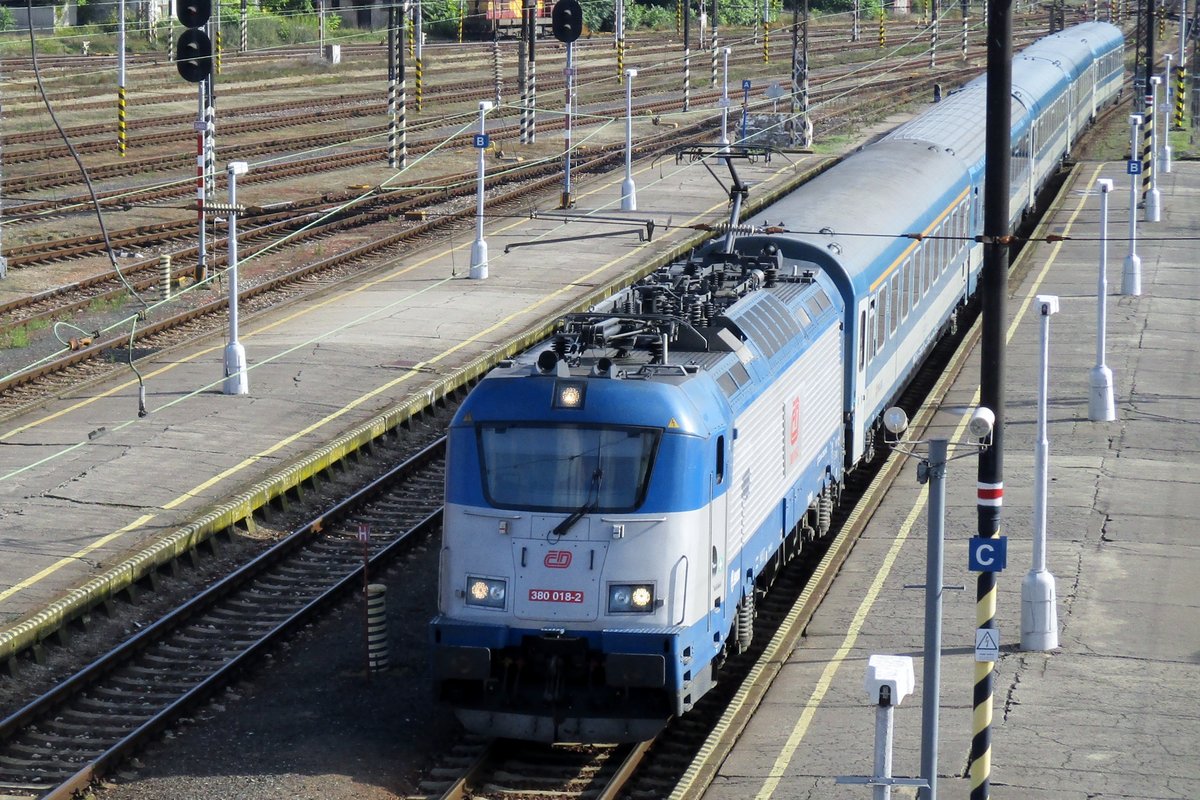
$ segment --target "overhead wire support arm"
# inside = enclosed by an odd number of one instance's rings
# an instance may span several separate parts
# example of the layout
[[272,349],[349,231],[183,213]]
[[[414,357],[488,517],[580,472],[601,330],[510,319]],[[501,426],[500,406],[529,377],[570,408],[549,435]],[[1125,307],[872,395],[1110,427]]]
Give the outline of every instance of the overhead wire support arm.
[[[513,249],[524,247],[536,246],[618,236],[634,233],[638,234],[639,242],[647,242],[647,231],[640,227],[621,230],[550,239],[544,239],[511,243],[505,245],[504,253],[507,254]],[[647,227],[652,229],[653,223],[649,223]]]

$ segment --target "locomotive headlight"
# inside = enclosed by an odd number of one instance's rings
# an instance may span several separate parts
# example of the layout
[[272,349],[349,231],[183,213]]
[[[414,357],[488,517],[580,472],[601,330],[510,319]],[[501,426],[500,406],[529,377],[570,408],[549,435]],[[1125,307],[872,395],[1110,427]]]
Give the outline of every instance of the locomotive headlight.
[[556,382],[554,392],[553,407],[565,409],[582,409],[587,385],[583,381],[575,380],[561,380]]
[[505,608],[506,588],[506,582],[502,580],[472,576],[468,576],[467,582],[466,605],[500,609]]
[[611,584],[609,588],[608,613],[643,613],[652,611],[655,607],[654,596],[654,588],[652,584]]

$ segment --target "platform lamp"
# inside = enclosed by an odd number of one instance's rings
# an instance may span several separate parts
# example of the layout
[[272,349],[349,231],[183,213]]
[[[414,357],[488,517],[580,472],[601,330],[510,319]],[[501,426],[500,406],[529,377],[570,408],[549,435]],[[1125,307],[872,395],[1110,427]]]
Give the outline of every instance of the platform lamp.
[[229,202],[228,215],[228,266],[227,270],[229,289],[229,340],[224,353],[224,381],[223,392],[227,395],[248,395],[248,375],[245,350],[238,338],[238,266],[236,177],[247,173],[248,166],[246,161],[232,161],[227,164],[227,177]]
[[484,236],[485,151],[488,145],[488,138],[486,132],[486,115],[493,107],[493,103],[487,100],[479,101],[480,132],[473,141],[479,153],[478,160],[477,195],[476,238],[472,246],[469,278],[474,279],[486,279],[488,275],[488,248]]
[[621,190],[621,211],[633,211],[637,209],[635,184],[632,175],[632,87],[633,79],[638,73],[636,69],[625,69],[624,73],[626,80],[626,132],[625,155],[625,176]]

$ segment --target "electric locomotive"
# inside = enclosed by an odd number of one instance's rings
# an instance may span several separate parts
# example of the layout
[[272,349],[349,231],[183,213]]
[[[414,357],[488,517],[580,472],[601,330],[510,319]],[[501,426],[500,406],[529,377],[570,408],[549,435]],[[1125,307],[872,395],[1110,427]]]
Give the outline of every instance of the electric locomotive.
[[[436,691],[470,731],[542,741],[635,741],[652,737],[670,717],[688,711],[711,687],[723,658],[751,643],[755,599],[808,540],[826,534],[845,472],[872,458],[879,420],[975,289],[980,262],[983,90],[982,78],[763,211],[760,225],[732,228],[682,262],[654,272],[584,313],[565,316],[550,341],[493,369],[470,394],[449,428],[438,616],[430,623]],[[1070,29],[1027,51],[1014,63],[1014,219],[1026,206],[1029,185],[1041,182],[1068,151],[1083,122],[1120,89],[1122,35],[1111,25],[1093,23]]]

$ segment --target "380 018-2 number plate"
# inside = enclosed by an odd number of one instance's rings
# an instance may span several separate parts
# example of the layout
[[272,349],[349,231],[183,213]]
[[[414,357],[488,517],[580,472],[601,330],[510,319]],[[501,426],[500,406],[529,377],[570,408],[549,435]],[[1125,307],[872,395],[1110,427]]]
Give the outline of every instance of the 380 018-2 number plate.
[[540,602],[581,603],[584,601],[584,592],[578,590],[542,589],[529,589],[529,601]]

